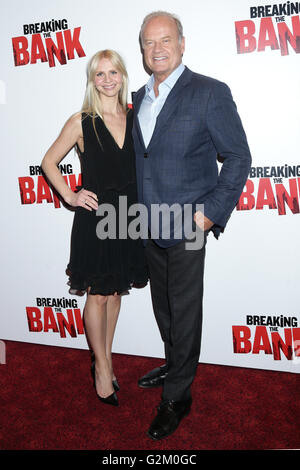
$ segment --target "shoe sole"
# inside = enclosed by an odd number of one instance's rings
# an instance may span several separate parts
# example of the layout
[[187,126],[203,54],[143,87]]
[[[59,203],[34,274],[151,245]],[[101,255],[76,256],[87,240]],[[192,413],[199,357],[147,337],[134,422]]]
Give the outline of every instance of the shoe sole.
[[184,414],[182,418],[175,429],[171,432],[159,438],[157,438],[151,435],[148,430],[147,434],[152,440],[157,441],[161,440],[168,437],[174,433],[176,431],[180,424],[183,418],[187,416],[190,412],[190,407]]
[[152,388],[156,388],[164,386],[162,385],[164,384],[152,385],[142,385],[138,384],[139,387],[145,389]]

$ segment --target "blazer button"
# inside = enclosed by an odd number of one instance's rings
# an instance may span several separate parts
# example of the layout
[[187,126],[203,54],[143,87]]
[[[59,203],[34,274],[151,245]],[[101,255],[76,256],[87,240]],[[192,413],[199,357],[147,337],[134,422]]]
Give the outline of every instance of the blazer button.
[[144,154],[144,158],[148,158],[148,153],[146,151]]

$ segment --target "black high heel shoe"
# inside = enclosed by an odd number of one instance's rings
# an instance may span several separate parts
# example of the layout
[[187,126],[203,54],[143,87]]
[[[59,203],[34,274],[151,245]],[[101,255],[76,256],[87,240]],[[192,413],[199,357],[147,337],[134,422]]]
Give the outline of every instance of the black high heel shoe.
[[113,386],[115,391],[118,392],[120,389],[119,385],[117,381],[117,379],[116,379],[112,381]]
[[112,393],[112,394],[105,398],[102,397],[97,394],[98,397],[100,401],[104,402],[103,403],[115,406],[117,406],[119,405],[117,396],[115,392]]
[[109,396],[104,398],[100,396],[97,392],[96,388],[95,369],[95,363],[93,363],[91,367],[91,371],[93,379],[94,385],[94,387],[96,391],[97,396],[101,402],[115,406],[117,406],[119,405],[117,396],[115,392],[114,392],[110,395]]
[[[115,380],[112,380],[113,387],[116,392],[118,392],[120,389],[120,387],[117,381],[117,379],[113,379]],[[91,367],[91,373],[94,380],[95,370],[95,362],[93,359]]]

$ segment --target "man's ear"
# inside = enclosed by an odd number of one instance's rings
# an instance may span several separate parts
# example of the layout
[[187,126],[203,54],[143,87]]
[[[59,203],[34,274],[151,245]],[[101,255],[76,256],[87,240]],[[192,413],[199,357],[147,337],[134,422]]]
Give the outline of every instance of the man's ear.
[[181,49],[182,55],[184,54],[185,50],[185,37],[182,37],[181,42]]

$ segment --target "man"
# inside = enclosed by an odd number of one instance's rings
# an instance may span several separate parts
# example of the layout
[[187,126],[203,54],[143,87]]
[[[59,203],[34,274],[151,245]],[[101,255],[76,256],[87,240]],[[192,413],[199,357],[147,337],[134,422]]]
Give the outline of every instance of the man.
[[[186,46],[181,24],[178,18],[166,12],[154,12],[146,17],[141,28],[140,37],[145,63],[152,74],[147,84],[134,94],[133,103],[135,118],[133,133],[135,147],[139,202],[146,205],[149,214],[154,205],[178,203],[183,208],[185,204],[192,204],[194,222],[204,230],[205,240],[208,232],[212,231],[217,239],[224,229],[244,187],[251,164],[251,157],[244,131],[229,89],[225,84],[211,78],[194,73],[184,66],[181,60]],[[158,236],[152,236],[145,242],[150,274],[151,294],[154,312],[165,348],[166,364],[147,374],[139,380],[139,386],[147,388],[163,385],[162,400],[158,408],[158,412],[148,431],[148,435],[153,439],[161,439],[174,432],[183,417],[189,413],[192,402],[190,388],[194,378],[199,360],[202,318],[203,276],[205,252],[205,245],[187,250],[185,236],[175,237],[175,228],[170,231],[170,238],[163,237],[163,224],[153,227],[149,216],[150,231],[158,230]],[[217,155],[223,158],[222,170],[218,176]],[[196,204],[203,204],[204,212],[196,209]]]

